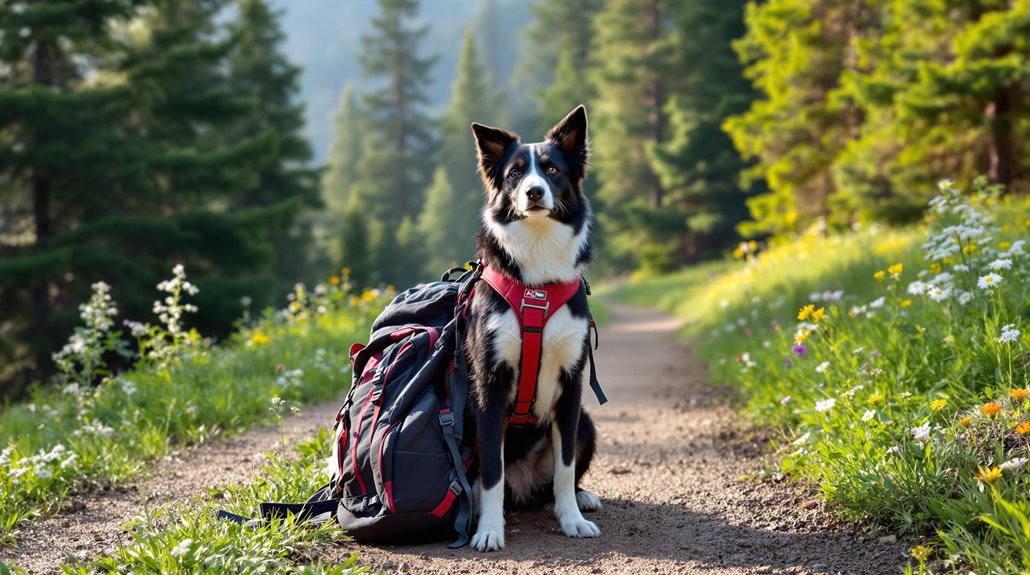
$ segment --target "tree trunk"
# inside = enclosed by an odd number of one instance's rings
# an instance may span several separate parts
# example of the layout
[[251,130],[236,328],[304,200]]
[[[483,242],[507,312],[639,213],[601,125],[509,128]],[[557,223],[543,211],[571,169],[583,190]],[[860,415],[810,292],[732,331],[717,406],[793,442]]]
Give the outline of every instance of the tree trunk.
[[[659,144],[665,141],[664,94],[661,78],[663,70],[659,69],[649,71],[654,75],[649,83],[649,104],[652,108],[654,120],[652,128],[652,137],[655,144]],[[661,39],[662,26],[659,0],[652,0],[646,18],[652,32],[651,43],[652,47]],[[651,172],[654,204],[655,208],[661,208],[664,200],[664,190],[657,176]]]
[[1017,178],[1018,164],[1018,154],[1012,127],[1012,97],[1011,90],[1007,87],[1003,87],[998,90],[994,101],[988,106],[986,114],[991,120],[992,139],[991,143],[989,176],[992,181],[1004,185],[1008,191]]
[[[50,281],[46,278],[37,278],[31,288],[33,326],[31,331],[37,351],[33,376],[37,378],[42,376],[49,354],[45,343],[48,335],[46,327],[48,322],[50,309]],[[35,248],[38,253],[47,249],[52,232],[51,205],[51,184],[50,175],[35,168],[31,177],[31,188],[34,220]],[[33,82],[36,86],[53,87],[52,54],[53,46],[41,41],[37,41],[33,65]],[[37,129],[33,135],[32,145],[37,148],[46,145],[50,137],[43,129]]]

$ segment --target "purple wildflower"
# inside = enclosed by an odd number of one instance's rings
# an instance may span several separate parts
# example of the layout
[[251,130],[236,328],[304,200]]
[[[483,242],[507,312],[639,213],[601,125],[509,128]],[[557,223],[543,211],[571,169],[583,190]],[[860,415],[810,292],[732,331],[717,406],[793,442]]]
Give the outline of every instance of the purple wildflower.
[[799,357],[803,357],[807,351],[806,347],[802,344],[797,344],[792,347],[792,352]]

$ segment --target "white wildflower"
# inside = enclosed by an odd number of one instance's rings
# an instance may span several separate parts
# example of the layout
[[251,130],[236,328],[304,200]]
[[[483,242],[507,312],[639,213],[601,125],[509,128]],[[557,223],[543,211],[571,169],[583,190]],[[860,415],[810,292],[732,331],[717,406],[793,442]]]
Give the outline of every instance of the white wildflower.
[[977,284],[980,289],[988,290],[993,288],[1000,284],[1003,280],[1002,276],[995,273],[991,273],[980,277]]
[[941,302],[947,299],[950,295],[950,289],[933,286],[928,292],[928,296],[933,300],[937,302]]
[[921,443],[925,443],[929,438],[931,429],[929,421],[918,427],[911,428],[910,432],[911,432],[915,440]]
[[1000,343],[1010,343],[1018,341],[1021,333],[1015,326],[1015,324],[1008,324],[1002,328],[1001,336],[996,339]]
[[885,303],[886,299],[883,295],[881,297],[868,304],[870,308],[878,308],[882,307]]
[[829,361],[825,361],[821,363],[815,368],[816,372],[821,374],[826,372],[830,366],[830,362]]
[[866,422],[867,422],[871,420],[875,417],[875,411],[873,410],[866,410],[861,417],[861,421]]
[[193,540],[188,538],[182,541],[174,548],[170,552],[172,556],[176,557],[180,557],[188,554],[190,551],[193,544]]
[[1022,457],[1015,457],[999,465],[1003,470],[1015,471],[1023,468],[1027,463],[1029,459]]
[[959,303],[963,305],[967,304],[972,300],[974,296],[971,292],[966,291],[960,294],[958,298]]
[[283,405],[287,402],[285,400],[277,396],[273,396],[271,400],[271,402],[274,407],[278,407]]
[[907,289],[907,293],[911,295],[922,295],[926,290],[926,284],[921,281],[915,281],[910,283]]
[[998,259],[993,261],[986,266],[993,271],[998,271],[1007,270],[1012,268],[1012,259]]
[[829,398],[829,399],[818,401],[815,406],[815,410],[821,413],[830,411],[835,405],[836,401],[834,398]]

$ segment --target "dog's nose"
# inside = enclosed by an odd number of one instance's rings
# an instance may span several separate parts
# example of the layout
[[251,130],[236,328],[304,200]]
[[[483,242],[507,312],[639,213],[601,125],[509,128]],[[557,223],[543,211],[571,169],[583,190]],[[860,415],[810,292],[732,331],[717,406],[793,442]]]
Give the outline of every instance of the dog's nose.
[[544,193],[544,188],[540,186],[533,186],[526,190],[526,194],[529,200],[533,202],[537,202],[543,197]]

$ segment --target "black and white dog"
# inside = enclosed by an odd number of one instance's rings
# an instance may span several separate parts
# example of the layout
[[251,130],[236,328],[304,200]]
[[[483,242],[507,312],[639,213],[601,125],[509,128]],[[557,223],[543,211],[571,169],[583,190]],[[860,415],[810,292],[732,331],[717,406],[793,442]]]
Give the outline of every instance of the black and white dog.
[[[517,507],[554,502],[554,512],[564,534],[570,537],[598,537],[598,526],[584,518],[581,511],[599,510],[601,503],[596,495],[576,488],[594,456],[595,427],[581,406],[582,376],[588,353],[590,318],[585,290],[579,290],[561,307],[552,311],[542,331],[537,384],[532,409],[532,423],[525,425],[508,424],[517,392],[523,346],[520,318],[497,290],[481,280],[476,287],[466,339],[467,356],[472,369],[469,408],[474,415],[480,466],[475,489],[479,523],[471,545],[481,551],[504,548],[504,503]],[[526,289],[578,281],[593,255],[589,235],[592,212],[582,189],[589,157],[586,110],[580,105],[550,130],[542,143],[522,144],[514,133],[478,124],[472,124],[486,197],[477,249],[480,262]]]

